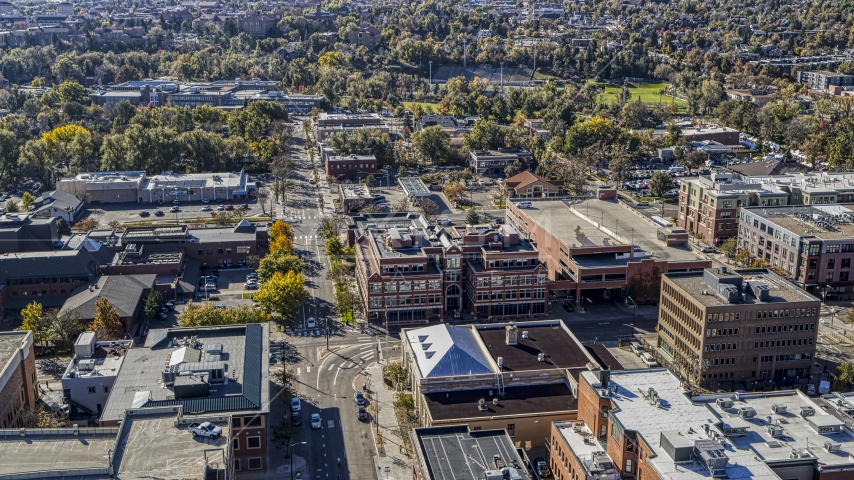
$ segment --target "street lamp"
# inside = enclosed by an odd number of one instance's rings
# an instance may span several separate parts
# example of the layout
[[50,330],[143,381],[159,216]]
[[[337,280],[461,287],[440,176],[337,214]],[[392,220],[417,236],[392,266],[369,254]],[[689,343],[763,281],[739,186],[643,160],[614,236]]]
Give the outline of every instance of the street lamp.
[[300,442],[294,443],[289,445],[288,449],[288,453],[290,457],[290,462],[291,480],[295,479],[294,478],[293,465],[293,456],[291,452],[291,448],[296,445],[304,445],[308,442]]
[[631,300],[632,303],[634,307],[633,312],[631,327],[631,336],[633,339],[634,332],[635,314],[636,316],[637,305],[634,299],[633,299],[629,296],[627,296],[627,300]]

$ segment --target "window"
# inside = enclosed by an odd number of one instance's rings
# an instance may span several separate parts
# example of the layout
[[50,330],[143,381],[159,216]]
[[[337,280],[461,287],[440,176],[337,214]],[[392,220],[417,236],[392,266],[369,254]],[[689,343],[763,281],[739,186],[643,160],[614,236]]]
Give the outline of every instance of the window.
[[248,437],[247,440],[247,447],[251,449],[255,449],[260,448],[260,437]]
[[233,450],[239,450],[239,440],[238,438],[234,438],[232,442],[233,446]]
[[261,469],[261,458],[252,458],[248,460],[249,464],[249,468],[250,470],[254,470]]
[[109,393],[109,386],[104,386],[103,389],[104,389],[104,393]]
[[515,424],[508,424],[507,427],[507,431],[510,437],[514,437],[515,435]]
[[241,418],[239,417],[233,417],[232,422],[232,428],[240,428],[241,426]]
[[199,249],[198,251],[198,255],[202,255],[204,254],[204,250],[203,249]]
[[235,459],[234,462],[234,467],[236,471],[240,471],[241,467],[240,466],[240,461],[239,459]]
[[237,246],[236,249],[236,253],[239,254],[246,254],[250,253],[250,247],[248,246]]
[[627,459],[626,461],[625,470],[627,473],[631,473],[632,471],[632,461],[631,459]]
[[473,428],[472,426],[472,431],[481,431],[482,427],[480,426],[474,426]]
[[245,420],[244,425],[246,427],[260,427],[261,425],[261,417],[259,416],[255,416]]
[[91,394],[95,394],[96,392],[96,388],[97,387],[92,386],[88,387],[88,393]]

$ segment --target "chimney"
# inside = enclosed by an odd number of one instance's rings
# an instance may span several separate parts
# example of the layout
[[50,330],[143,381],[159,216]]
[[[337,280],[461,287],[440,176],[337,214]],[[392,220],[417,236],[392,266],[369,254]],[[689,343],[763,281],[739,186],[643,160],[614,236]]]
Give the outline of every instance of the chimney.
[[505,327],[506,333],[506,345],[517,345],[518,341],[518,328],[514,325],[509,325]]

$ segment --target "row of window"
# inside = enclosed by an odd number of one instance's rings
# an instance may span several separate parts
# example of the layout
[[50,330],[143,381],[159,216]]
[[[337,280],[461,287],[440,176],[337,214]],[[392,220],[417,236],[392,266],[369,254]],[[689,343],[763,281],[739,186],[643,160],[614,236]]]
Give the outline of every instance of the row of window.
[[[236,254],[246,254],[250,253],[250,246],[236,246]],[[229,255],[232,254],[232,248],[228,247],[229,248],[221,248],[217,249],[217,254],[221,255],[225,254]],[[198,249],[197,251],[198,255],[213,255],[213,249],[207,248],[209,249]]]
[[[249,458],[247,461],[249,470],[258,470],[262,468],[261,457],[255,458]],[[236,471],[241,471],[241,459],[234,459],[234,466]]]
[[755,334],[776,333],[787,333],[799,331],[815,331],[815,323],[810,324],[796,324],[784,325],[762,326],[755,327]]
[[[417,295],[410,297],[385,297],[385,307],[391,307],[429,304],[438,304],[442,303],[442,298],[441,294],[432,294],[428,295]],[[370,298],[369,301],[370,308],[374,309],[383,307],[383,297],[379,297],[377,298]]]
[[[788,354],[776,355],[776,361],[784,361],[803,360],[807,360],[812,358],[812,353],[803,353],[801,354]],[[760,362],[765,363],[773,361],[775,357],[774,355],[766,355],[761,357]],[[757,363],[757,357],[753,356],[753,363]]]
[[724,358],[704,359],[703,362],[705,366],[709,367],[713,366],[726,365],[736,365],[736,357],[732,357],[730,358]]
[[707,352],[734,350],[738,349],[737,348],[737,343],[721,343],[717,344],[708,344],[704,346],[704,351]]
[[806,338],[804,339],[794,339],[770,341],[758,341],[754,342],[754,348],[772,348],[801,345],[813,345],[813,338]]
[[418,291],[433,290],[441,290],[441,280],[419,280],[415,281],[408,281],[376,283],[370,283],[370,294],[377,294],[385,292],[399,292]]
[[532,258],[530,259],[515,259],[492,260],[488,261],[489,268],[502,268],[521,267],[534,266],[538,264],[537,258]]
[[476,282],[478,287],[497,287],[505,285],[509,286],[522,285],[545,285],[546,281],[546,274],[534,275],[536,276],[526,275],[517,277],[515,276],[503,276],[477,277]]
[[545,289],[535,289],[533,290],[519,290],[517,295],[517,290],[499,291],[480,291],[476,293],[476,298],[478,301],[501,300],[530,299],[530,298],[541,299],[545,298]]
[[425,266],[422,264],[412,264],[410,265],[387,265],[383,266],[383,273],[388,274],[393,274],[399,272],[405,273],[406,272],[421,272],[425,271]]

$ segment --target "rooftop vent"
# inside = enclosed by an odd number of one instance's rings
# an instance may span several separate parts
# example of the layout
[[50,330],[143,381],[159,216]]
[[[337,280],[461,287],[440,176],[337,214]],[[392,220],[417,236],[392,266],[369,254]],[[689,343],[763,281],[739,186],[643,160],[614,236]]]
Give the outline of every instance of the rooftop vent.
[[718,407],[723,408],[731,408],[733,405],[733,400],[728,398],[718,398],[716,401]]
[[840,452],[841,448],[841,444],[836,442],[830,441],[825,441],[824,446],[825,450],[832,453],[839,452]]
[[803,417],[811,416],[815,415],[815,410],[813,407],[809,406],[801,406],[803,407],[799,407],[798,414]]
[[767,428],[769,435],[774,438],[782,438],[783,434],[783,427],[779,425],[768,425]]
[[754,408],[752,407],[739,407],[738,412],[738,416],[745,419],[748,418],[753,418],[756,416],[756,412]]
[[545,354],[543,353],[539,353],[537,358],[539,362],[545,362]]
[[506,335],[506,345],[518,345],[518,328],[514,325],[509,325],[505,327]]
[[725,449],[717,442],[709,440],[696,440],[694,444],[694,454],[697,459],[709,472],[714,477],[726,477],[726,467],[728,460]]
[[522,338],[524,339],[528,339],[529,337],[529,332],[527,331],[523,331],[522,334]]
[[781,414],[785,414],[787,409],[787,406],[783,404],[773,404],[771,408],[772,413]]

